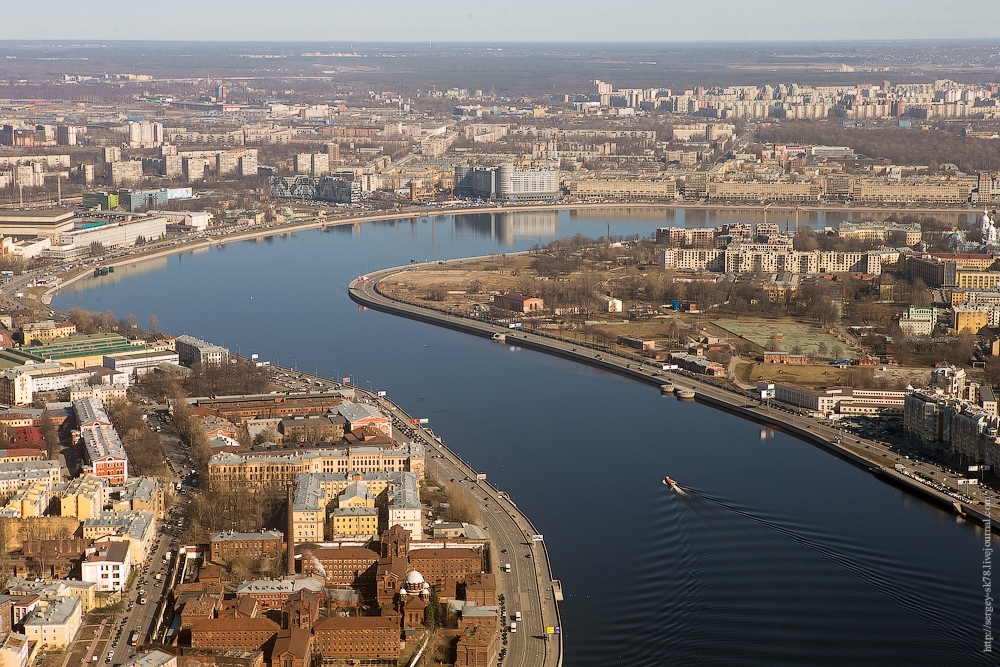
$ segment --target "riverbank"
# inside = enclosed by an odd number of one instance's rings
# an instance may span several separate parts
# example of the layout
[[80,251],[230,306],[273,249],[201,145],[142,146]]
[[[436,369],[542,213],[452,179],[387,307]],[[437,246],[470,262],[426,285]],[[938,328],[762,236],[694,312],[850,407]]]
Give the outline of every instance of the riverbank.
[[[379,291],[378,283],[385,278],[404,272],[422,270],[422,265],[412,265],[377,271],[350,283],[349,294],[357,303],[377,310],[495,340],[501,339],[505,343],[552,354],[621,374],[652,385],[661,386],[667,383],[694,393],[696,400],[730,412],[756,423],[769,425],[823,448],[882,479],[911,492],[960,516],[984,523],[987,517],[980,502],[971,502],[957,495],[958,490],[938,483],[923,482],[915,468],[921,464],[901,459],[896,452],[879,442],[851,436],[854,442],[848,443],[842,432],[827,423],[803,415],[789,408],[759,405],[750,393],[731,387],[718,385],[696,375],[682,371],[664,371],[660,366],[617,355],[608,351],[536,333],[530,333],[395,300]],[[990,526],[1000,533],[999,514],[992,509]]]
[[[102,262],[103,266],[118,267],[236,242],[262,239],[322,228],[359,225],[368,222],[428,218],[441,216],[576,210],[595,215],[610,215],[615,212],[644,211],[648,213],[689,209],[702,211],[717,210],[728,213],[726,217],[737,215],[755,218],[770,212],[797,213],[840,212],[845,214],[866,213],[879,217],[895,214],[922,214],[978,215],[979,210],[968,207],[875,207],[836,205],[770,204],[765,207],[753,204],[725,204],[702,202],[565,202],[553,203],[498,205],[423,206],[386,212],[352,212],[347,214],[321,215],[227,233],[213,233],[209,237],[177,241],[168,247]],[[58,291],[90,275],[90,271],[78,269],[69,274],[57,270],[54,274],[62,279],[57,283],[34,297],[46,304]],[[3,288],[4,292],[13,291],[9,284]],[[23,286],[22,282],[17,284],[17,292]],[[665,222],[673,216],[663,215]]]

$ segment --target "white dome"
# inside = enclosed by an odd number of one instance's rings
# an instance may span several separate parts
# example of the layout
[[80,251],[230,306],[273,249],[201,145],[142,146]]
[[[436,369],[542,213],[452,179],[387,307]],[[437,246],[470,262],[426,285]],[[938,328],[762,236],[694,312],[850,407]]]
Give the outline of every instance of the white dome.
[[414,570],[407,574],[404,580],[407,588],[413,590],[420,588],[424,583],[424,578],[418,571]]

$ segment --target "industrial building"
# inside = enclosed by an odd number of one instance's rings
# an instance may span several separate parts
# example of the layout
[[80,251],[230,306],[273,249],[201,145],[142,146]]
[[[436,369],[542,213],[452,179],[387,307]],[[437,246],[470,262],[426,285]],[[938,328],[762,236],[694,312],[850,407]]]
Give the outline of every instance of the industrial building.
[[277,197],[296,199],[322,201],[347,204],[359,201],[361,197],[361,181],[349,181],[328,176],[318,177],[296,176],[298,177],[271,177],[268,181],[273,195]]
[[100,217],[81,216],[75,219],[75,228],[58,234],[54,245],[43,252],[43,256],[64,259],[90,252],[91,243],[99,243],[106,249],[135,246],[137,239],[158,240],[166,234],[166,221],[163,217],[106,212],[102,212]]

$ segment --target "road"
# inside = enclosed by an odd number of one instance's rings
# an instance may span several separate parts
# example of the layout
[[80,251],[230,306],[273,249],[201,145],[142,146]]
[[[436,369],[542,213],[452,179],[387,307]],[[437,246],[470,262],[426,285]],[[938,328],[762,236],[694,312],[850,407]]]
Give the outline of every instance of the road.
[[[168,550],[177,553],[179,534],[171,528],[177,515],[175,507],[174,513],[166,515],[165,519],[157,522],[158,535],[145,566],[136,566],[129,586],[122,594],[123,603],[121,610],[102,620],[95,641],[93,633],[84,632],[66,649],[65,667],[76,667],[88,662],[96,667],[123,664],[138,652],[141,646],[151,641],[150,632],[161,609],[164,590],[170,574],[170,568],[176,558],[168,564],[164,557]],[[141,588],[146,590],[148,601],[146,605],[138,605],[138,592]],[[138,646],[130,646],[128,642],[133,631],[139,631]],[[161,575],[160,581],[155,578],[157,574]]]
[[[441,443],[426,428],[410,426],[410,417],[384,398],[379,398],[378,407],[393,418],[396,428],[408,429],[415,441],[422,442],[427,449],[426,470],[430,477],[443,484],[460,484],[480,507],[480,523],[490,536],[492,561],[490,569],[496,577],[498,595],[504,595],[506,618],[504,622],[509,626],[515,612],[523,614],[516,633],[506,633],[507,653],[504,665],[511,667],[533,667],[556,666],[562,664],[558,637],[546,635],[546,627],[559,625],[547,555],[542,544],[531,541],[536,529],[505,495],[487,483],[477,481],[477,472]],[[507,562],[511,565],[509,574],[502,569]]]
[[[669,383],[694,391],[699,399],[714,403],[760,422],[768,422],[814,442],[900,484],[904,484],[940,502],[954,506],[956,511],[973,516],[983,512],[982,489],[967,493],[968,486],[959,486],[954,472],[934,463],[904,458],[901,447],[879,440],[854,436],[843,432],[835,423],[805,415],[795,408],[781,404],[762,405],[750,392],[708,381],[706,377],[683,371],[664,371],[661,366],[558,338],[464,317],[394,300],[380,293],[377,288],[378,281],[391,274],[421,269],[420,264],[377,271],[352,282],[349,289],[352,299],[370,307],[426,322],[488,337],[503,335],[506,343],[555,354],[624,375],[654,385]],[[1000,517],[994,503],[991,512],[994,527]],[[940,490],[923,481],[920,477],[939,481]],[[897,463],[906,469],[901,474],[895,470]],[[449,260],[448,264],[466,260]]]

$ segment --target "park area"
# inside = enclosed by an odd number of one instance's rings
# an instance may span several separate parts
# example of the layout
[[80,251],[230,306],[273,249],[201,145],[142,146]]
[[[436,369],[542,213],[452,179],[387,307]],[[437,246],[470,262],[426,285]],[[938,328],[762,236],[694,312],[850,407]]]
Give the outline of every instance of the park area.
[[805,355],[818,360],[831,360],[835,357],[852,359],[858,356],[855,350],[841,338],[816,325],[784,320],[743,319],[739,320],[720,320],[711,322],[714,326],[765,349],[769,348],[768,341],[774,341],[769,347],[773,350]]

